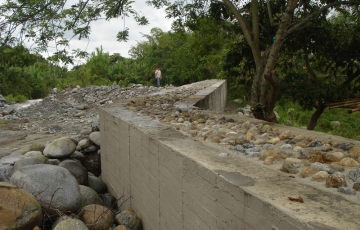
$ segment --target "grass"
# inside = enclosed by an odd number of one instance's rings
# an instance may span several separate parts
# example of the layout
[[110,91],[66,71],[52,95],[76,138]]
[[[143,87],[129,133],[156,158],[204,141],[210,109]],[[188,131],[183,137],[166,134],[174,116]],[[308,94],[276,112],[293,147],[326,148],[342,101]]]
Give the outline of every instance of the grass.
[[24,124],[29,122],[28,119],[23,119],[25,120],[0,120],[0,129],[13,130],[18,130],[20,125]]
[[[330,109],[326,108],[325,110],[318,120],[316,126],[314,130],[317,131],[352,139],[360,141],[360,111],[349,114],[347,109]],[[284,125],[302,128],[306,128],[309,122],[311,117],[315,111],[315,109],[311,111],[306,111],[301,108],[298,104],[290,102],[281,102],[283,103],[278,103],[274,110],[280,115],[279,123]],[[233,103],[234,99],[229,96],[228,101],[240,108],[250,105],[250,101],[246,100],[245,98],[241,99],[238,103]],[[331,124],[332,121],[336,121],[340,122],[340,126],[332,125]]]
[[10,122],[10,120],[0,120],[0,128],[6,128]]
[[15,103],[22,103],[27,101],[27,100],[26,96],[22,95],[16,95],[15,97],[11,94],[10,94],[6,96],[5,95],[5,99],[8,101]]
[[[330,134],[344,137],[357,140],[360,140],[360,112],[355,112],[348,115],[348,109],[329,109],[327,108],[320,117],[314,130]],[[280,115],[279,123],[291,126],[306,128],[311,117],[315,110],[310,111],[306,111],[302,110],[300,106],[293,103],[288,102],[284,105],[275,107],[275,111]],[[336,121],[341,122],[339,126],[330,124],[332,121]]]

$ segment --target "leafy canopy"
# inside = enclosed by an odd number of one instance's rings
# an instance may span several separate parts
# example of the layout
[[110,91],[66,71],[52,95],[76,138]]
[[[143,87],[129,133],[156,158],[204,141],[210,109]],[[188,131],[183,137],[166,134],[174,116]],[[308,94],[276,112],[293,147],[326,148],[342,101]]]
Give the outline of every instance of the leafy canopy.
[[[115,18],[132,16],[140,26],[148,24],[148,20],[133,9],[131,4],[135,1],[127,0],[61,0],[6,0],[0,7],[0,45],[8,44],[13,45],[28,43],[37,53],[46,52],[50,45],[54,45],[57,50],[51,59],[54,61],[61,61],[65,63],[72,63],[72,57],[68,50],[69,42],[72,38],[85,39],[89,37],[91,30],[91,22],[99,20],[109,20]],[[129,33],[129,28],[123,28],[123,30],[118,32],[117,37],[117,41],[127,41]],[[83,51],[77,50],[73,50],[74,57],[83,57],[87,55]]]

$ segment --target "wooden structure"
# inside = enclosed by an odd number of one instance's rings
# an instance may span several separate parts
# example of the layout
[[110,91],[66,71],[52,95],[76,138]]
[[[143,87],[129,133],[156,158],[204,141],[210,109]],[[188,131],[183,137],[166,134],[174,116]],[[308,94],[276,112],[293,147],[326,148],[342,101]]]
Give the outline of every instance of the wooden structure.
[[349,114],[358,111],[360,111],[360,97],[357,98],[351,99],[340,102],[328,103],[325,105],[329,107],[329,109],[340,108],[346,108],[350,109],[348,111]]

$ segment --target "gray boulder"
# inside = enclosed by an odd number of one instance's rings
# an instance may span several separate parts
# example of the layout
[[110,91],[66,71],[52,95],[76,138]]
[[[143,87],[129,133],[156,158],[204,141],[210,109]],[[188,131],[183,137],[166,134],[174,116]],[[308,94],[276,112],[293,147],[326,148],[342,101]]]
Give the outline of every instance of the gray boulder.
[[90,140],[95,144],[98,146],[100,146],[100,132],[96,131],[97,132],[92,132],[89,136]]
[[99,194],[103,194],[107,191],[107,187],[104,181],[98,177],[89,175],[88,178],[88,186],[94,190]]
[[80,162],[84,162],[85,158],[84,154],[78,151],[76,151],[69,157],[72,159],[74,159]]
[[0,164],[5,165],[14,165],[16,161],[18,161],[25,158],[23,155],[18,154],[15,154],[11,155],[5,156],[0,159]]
[[[74,176],[65,168],[58,166],[43,164],[39,164],[37,165],[33,165],[25,166],[14,172],[10,179],[10,183],[20,187],[35,196],[42,206],[44,208],[50,213],[54,213],[54,208],[63,213],[70,212],[75,212],[81,207],[81,195],[78,183]],[[47,209],[50,205],[51,209]]]
[[12,176],[14,169],[14,167],[13,166],[8,164],[9,165],[0,165],[0,182],[3,181],[5,182],[9,182],[11,176]]
[[26,158],[16,161],[14,165],[14,170],[18,170],[20,168],[28,165],[43,164],[47,164],[48,160],[48,158],[42,155],[38,155],[36,156],[26,157]]
[[62,158],[67,157],[74,153],[76,149],[76,144],[69,138],[64,137],[57,139],[47,145],[46,146],[43,153],[44,153],[45,156],[49,158]]
[[105,206],[111,210],[115,211],[117,209],[116,198],[109,193],[106,193],[102,195],[101,198],[103,202],[104,207]]
[[81,140],[80,140],[77,147],[80,149],[84,149],[88,148],[91,144],[90,140],[88,139],[83,139]]
[[95,118],[92,120],[91,127],[91,128],[93,132],[98,131],[100,131],[100,124],[99,119]]
[[6,156],[11,155],[11,152],[2,152],[4,153],[0,153],[0,159]]
[[319,171],[324,171],[330,174],[332,174],[336,171],[329,166],[325,164],[323,164],[319,162],[315,162],[310,165],[314,167]]
[[99,195],[96,192],[96,191],[89,187],[83,185],[79,185],[80,188],[80,192],[82,196],[82,201],[81,208],[82,208],[88,205],[92,204],[96,204],[103,205],[103,202]]
[[142,224],[140,219],[137,215],[133,210],[124,210],[115,216],[115,218],[116,222],[120,225],[123,225],[130,229],[135,230],[142,230]]
[[85,167],[84,167],[79,163],[73,160],[64,160],[58,165],[60,166],[67,169],[75,178],[78,181],[79,185],[87,185],[88,183],[88,173]]
[[25,153],[24,156],[29,157],[34,156],[43,155],[41,151],[29,151]]
[[13,113],[15,109],[14,105],[6,105],[5,108],[6,112],[7,110],[9,114]]

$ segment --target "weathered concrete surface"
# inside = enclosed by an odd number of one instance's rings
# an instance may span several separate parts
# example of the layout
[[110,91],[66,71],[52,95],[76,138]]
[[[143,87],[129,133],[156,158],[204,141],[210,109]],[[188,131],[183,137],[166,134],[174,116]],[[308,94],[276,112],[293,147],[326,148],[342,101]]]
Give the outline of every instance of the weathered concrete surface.
[[[188,111],[190,109],[195,108],[199,108],[207,110],[210,110],[214,112],[224,112],[226,107],[227,85],[227,80],[217,80],[215,83],[209,86],[193,95],[189,96],[186,100],[179,101],[174,104],[175,107],[179,108],[184,111]],[[150,95],[156,95],[168,93],[173,90],[169,89],[171,90],[166,90],[154,93]],[[186,90],[187,85],[183,86]],[[191,87],[191,85],[188,86]],[[211,80],[214,81],[216,80]]]
[[209,110],[216,112],[224,112],[226,105],[227,88],[227,84],[226,80],[221,80],[211,86],[206,88],[206,89],[200,91],[193,96],[191,97],[196,98],[202,98],[194,105],[196,106],[204,109]]
[[[172,229],[251,229],[255,230],[298,229],[358,229],[360,224],[358,216],[360,212],[360,203],[357,196],[351,196],[338,193],[335,189],[326,189],[315,182],[293,178],[275,168],[267,167],[263,165],[258,161],[239,156],[224,146],[196,141],[181,134],[156,121],[143,117],[137,116],[135,113],[122,109],[118,104],[100,111],[102,154],[102,177],[113,195],[126,198],[133,197],[124,203],[120,209],[133,208],[142,220],[145,230]],[[321,135],[315,132],[292,128],[298,133],[305,133],[309,136]],[[301,203],[290,201],[289,196],[295,197],[302,196],[305,202]],[[228,153],[228,157],[220,157],[218,153]],[[290,127],[275,125],[281,130]],[[326,138],[331,135],[322,134],[321,138]],[[255,123],[260,121],[249,119]]]

